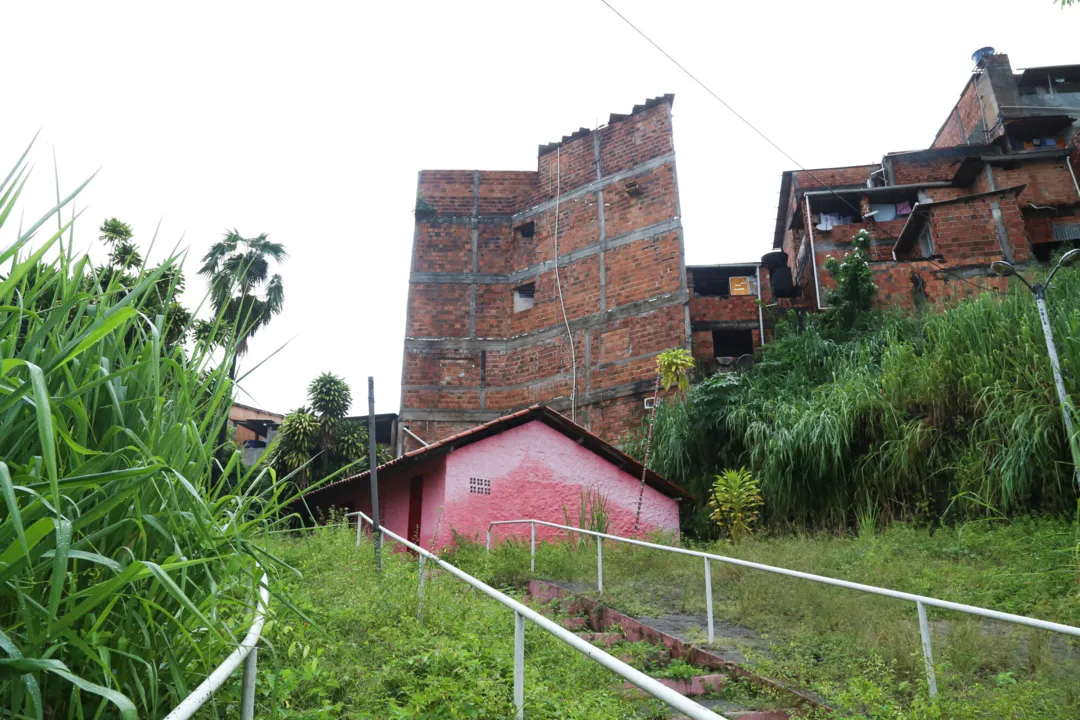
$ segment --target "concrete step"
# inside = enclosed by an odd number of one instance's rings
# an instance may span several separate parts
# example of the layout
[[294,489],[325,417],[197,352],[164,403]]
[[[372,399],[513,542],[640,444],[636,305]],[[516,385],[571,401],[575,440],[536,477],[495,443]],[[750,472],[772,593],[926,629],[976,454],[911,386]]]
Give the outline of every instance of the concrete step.
[[587,629],[587,618],[581,617],[567,617],[558,621],[564,628],[575,631]]
[[606,648],[610,648],[620,641],[625,639],[621,633],[603,632],[577,632],[578,635],[587,642]]
[[[693,697],[720,692],[727,679],[725,675],[719,674],[697,675],[687,679],[665,678],[654,678],[659,682],[669,688],[687,697]],[[624,688],[638,692],[643,692],[631,683],[624,681]]]

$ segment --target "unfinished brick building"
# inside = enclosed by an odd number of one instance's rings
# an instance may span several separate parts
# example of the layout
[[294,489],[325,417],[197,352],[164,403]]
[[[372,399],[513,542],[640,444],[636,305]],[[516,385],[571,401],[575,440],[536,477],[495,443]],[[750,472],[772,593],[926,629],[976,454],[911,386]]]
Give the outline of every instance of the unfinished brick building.
[[[685,266],[671,121],[672,95],[656,98],[594,131],[584,129],[540,149],[537,172],[427,171],[420,172],[402,379],[401,423],[430,443],[539,401],[551,405],[610,442],[619,443],[645,417],[644,399],[652,393],[656,354],[669,347],[688,347],[707,370],[735,367],[771,336],[771,307],[790,305],[812,311],[828,309],[826,294],[833,282],[823,268],[828,257],[848,253],[852,237],[862,228],[871,233],[873,266],[882,304],[909,307],[939,304],[989,288],[1004,289],[1007,280],[990,275],[989,262],[1001,258],[1023,265],[1048,259],[1054,250],[1080,242],[1080,189],[1072,165],[1080,161],[1080,66],[1033,68],[1014,74],[1007,56],[985,49],[976,54],[973,75],[928,149],[887,154],[876,164],[786,172],[783,176],[772,251],[752,264]],[[418,446],[404,433],[398,433],[400,450]]]
[[[598,130],[582,129],[556,143],[540,146],[537,171],[424,170],[419,175],[402,376],[401,423],[425,441],[432,442],[538,402],[544,402],[607,440],[618,443],[644,417],[644,398],[652,392],[656,354],[671,347],[690,347],[689,283],[684,258],[671,118],[672,95],[651,99],[627,115],[614,115]],[[415,440],[400,432],[402,450],[418,447]]]
[[955,107],[949,113],[929,149],[887,154],[878,164],[786,172],[783,176],[772,252],[764,258],[777,294],[814,311],[828,308],[826,292],[834,283],[824,269],[826,258],[849,252],[852,237],[863,228],[873,237],[872,256],[881,304],[914,307],[939,304],[989,288],[1005,289],[1007,280],[990,275],[989,263],[1000,258],[1022,265],[1048,259],[1054,251],[1080,241],[1080,190],[1073,167],[1080,159],[1077,119],[1080,115],[1080,66],[1032,68],[1014,74],[1008,56],[986,48],[973,55],[976,66]]

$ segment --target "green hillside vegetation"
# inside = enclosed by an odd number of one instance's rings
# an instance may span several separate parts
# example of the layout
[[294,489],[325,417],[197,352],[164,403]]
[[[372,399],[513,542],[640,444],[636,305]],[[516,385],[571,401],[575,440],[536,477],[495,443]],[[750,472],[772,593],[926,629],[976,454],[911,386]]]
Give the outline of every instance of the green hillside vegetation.
[[[719,638],[731,622],[761,635],[749,640],[739,631],[722,645],[741,648],[755,672],[812,691],[837,711],[809,717],[909,720],[1016,718],[1039,720],[1080,717],[1080,645],[1076,638],[931,608],[929,612],[939,695],[936,703],[928,698],[915,604],[781,576],[713,561],[712,568],[713,602]],[[920,529],[896,522],[883,532],[841,535],[827,532],[753,536],[733,546],[725,541],[682,544],[707,552],[1080,626],[1075,549],[1078,537],[1072,523],[1062,520],[1037,520],[1024,517],[1006,525],[975,521],[958,528]],[[672,615],[688,626],[683,639],[706,647],[704,571],[701,559],[605,541],[603,603],[633,616],[655,618]],[[537,545],[536,572],[530,574],[528,526],[518,528],[518,540],[500,543],[489,554],[482,544],[464,542],[446,559],[494,586],[520,586],[531,577],[572,582],[578,590],[595,597],[596,552],[570,541]]]
[[[714,475],[727,468],[747,467],[760,482],[764,500],[763,521],[774,527],[852,528],[857,522],[917,521],[1039,513],[1064,516],[1076,511],[1077,492],[1070,453],[1035,303],[1022,285],[1007,294],[984,292],[920,314],[866,310],[846,318],[837,313],[804,316],[784,315],[778,319],[775,340],[762,348],[758,363],[745,374],[715,374],[663,403],[658,410],[650,466],[696,495],[699,502],[684,512],[684,530],[703,537],[715,536],[715,526],[707,519],[706,491]],[[1075,403],[1080,362],[1080,270],[1060,271],[1047,295],[1067,387]],[[638,439],[630,449],[641,457],[644,443]]]
[[[331,524],[299,537],[281,533],[266,548],[304,574],[283,581],[300,610],[313,621],[311,625],[284,611],[266,626],[257,685],[256,717],[296,720],[335,720],[339,718],[512,718],[514,612],[444,572],[433,572],[426,583],[422,603],[418,595],[418,562],[391,542],[384,551],[383,572],[378,574],[370,538],[356,548],[354,529]],[[625,694],[620,678],[530,623],[526,628],[525,700],[528,718],[542,720],[654,720],[668,716],[657,701]],[[238,675],[214,702],[221,717],[237,717],[240,684]],[[522,600],[521,588],[503,589]]]
[[[205,340],[187,348],[165,314],[174,307],[179,258],[173,257],[154,268],[125,264],[123,274],[70,252],[74,219],[57,221],[61,212],[68,216],[74,193],[0,249],[0,513],[0,703],[5,716],[25,718],[146,718],[164,716],[230,653],[251,622],[259,562],[275,576],[279,567],[250,542],[286,498],[267,472],[257,477],[242,468],[238,451],[215,458],[215,443],[232,402],[232,383],[226,374],[236,346],[213,347],[214,321]],[[0,230],[12,218],[27,176],[22,160],[0,185]]]

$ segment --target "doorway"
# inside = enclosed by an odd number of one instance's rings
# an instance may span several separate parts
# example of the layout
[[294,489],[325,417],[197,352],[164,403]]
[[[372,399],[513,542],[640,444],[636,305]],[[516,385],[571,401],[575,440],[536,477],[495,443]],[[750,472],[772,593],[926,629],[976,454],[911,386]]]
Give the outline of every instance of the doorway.
[[415,544],[420,545],[420,530],[422,515],[423,475],[413,477],[410,481],[407,538]]

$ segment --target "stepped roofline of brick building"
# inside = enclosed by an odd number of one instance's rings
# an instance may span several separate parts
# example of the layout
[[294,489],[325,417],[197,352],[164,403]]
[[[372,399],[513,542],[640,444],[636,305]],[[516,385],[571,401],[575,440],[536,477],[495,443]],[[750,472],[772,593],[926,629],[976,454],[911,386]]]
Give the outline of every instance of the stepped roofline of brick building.
[[[401,422],[425,442],[434,442],[542,401],[606,440],[617,443],[640,424],[653,385],[655,356],[669,347],[690,347],[689,282],[685,263],[672,128],[673,94],[653,98],[595,129],[582,128],[556,142],[539,146],[536,171],[426,170],[420,172],[402,371]],[[419,445],[408,433],[399,433],[399,453]]]
[[[1080,242],[1080,190],[1073,165],[1080,162],[1080,65],[1012,70],[1008,56],[983,51],[961,93],[927,148],[887,153],[873,163],[783,172],[771,251],[758,262],[686,266],[674,147],[671,94],[654,98],[594,129],[584,128],[538,148],[536,171],[420,171],[403,365],[400,423],[429,443],[538,403],[546,403],[607,441],[618,444],[641,425],[653,387],[656,354],[670,347],[687,348],[708,371],[750,364],[758,347],[771,338],[775,309],[826,310],[832,281],[823,265],[830,256],[844,255],[858,230],[868,230],[879,304],[915,308],[941,305],[986,289],[1004,290],[1008,280],[991,275],[988,264],[1000,258],[1023,266],[1047,260],[1054,251]],[[398,432],[398,453],[421,446],[408,433]]]

